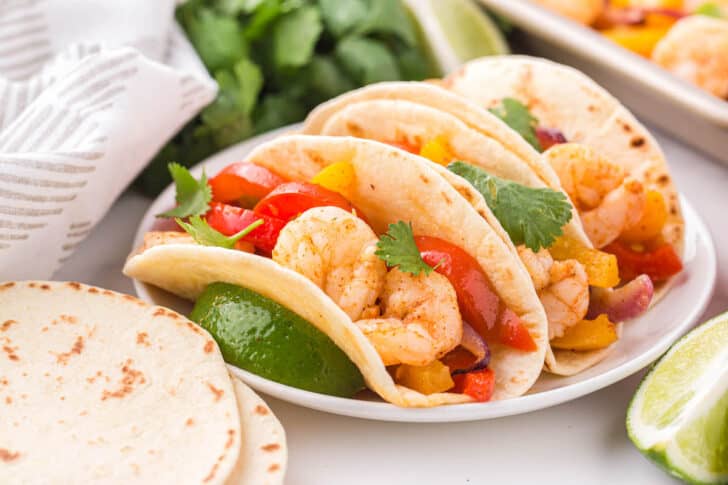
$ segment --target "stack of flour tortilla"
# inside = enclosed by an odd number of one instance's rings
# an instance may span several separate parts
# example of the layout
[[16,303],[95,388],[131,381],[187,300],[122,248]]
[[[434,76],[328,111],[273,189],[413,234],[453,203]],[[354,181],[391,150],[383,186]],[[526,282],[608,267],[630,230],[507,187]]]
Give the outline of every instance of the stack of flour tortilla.
[[72,282],[0,282],[0,484],[94,483],[257,484],[281,484],[286,470],[287,452],[284,430],[265,403],[251,390],[228,372],[217,345],[206,331],[175,312],[141,302],[134,297]]

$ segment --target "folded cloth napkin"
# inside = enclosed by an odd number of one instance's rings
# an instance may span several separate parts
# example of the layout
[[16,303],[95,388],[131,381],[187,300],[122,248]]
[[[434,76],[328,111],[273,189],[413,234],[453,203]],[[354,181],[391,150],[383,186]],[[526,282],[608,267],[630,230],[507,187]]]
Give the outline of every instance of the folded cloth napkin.
[[169,138],[215,96],[216,87],[174,20],[174,0],[0,0],[0,279],[47,279],[70,255],[125,188]]

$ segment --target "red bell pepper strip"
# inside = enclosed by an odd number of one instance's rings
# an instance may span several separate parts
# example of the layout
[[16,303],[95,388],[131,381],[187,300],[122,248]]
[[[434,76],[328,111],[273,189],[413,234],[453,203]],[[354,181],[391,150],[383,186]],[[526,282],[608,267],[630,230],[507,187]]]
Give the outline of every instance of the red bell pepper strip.
[[495,385],[495,374],[490,368],[486,368],[452,376],[455,385],[451,392],[465,394],[470,396],[479,402],[486,402],[490,400],[494,391]]
[[286,182],[284,178],[264,167],[252,163],[238,162],[229,165],[209,181],[212,191],[214,201],[227,203],[238,202],[245,206],[252,206],[278,186]]
[[288,221],[296,217],[300,214],[313,207],[330,206],[338,207],[348,212],[356,212],[357,216],[362,217],[360,212],[340,194],[325,188],[319,185],[305,182],[289,182],[278,186],[258,203],[254,209],[255,213]]
[[244,229],[257,220],[261,219],[265,222],[245,236],[243,240],[249,242],[266,254],[270,254],[274,248],[281,230],[285,227],[286,221],[259,214],[247,209],[221,203],[212,203],[210,209],[205,217],[209,225],[226,236],[234,235]]
[[415,242],[424,261],[439,273],[447,277],[455,290],[463,319],[471,325],[481,336],[493,338],[505,344],[523,351],[535,351],[537,347],[523,323],[515,314],[502,305],[500,299],[493,290],[487,277],[476,259],[457,246],[438,238],[417,235]]
[[654,249],[642,252],[633,250],[627,245],[618,240],[601,249],[616,256],[621,280],[626,281],[632,280],[641,274],[647,274],[653,282],[663,281],[681,271],[683,266],[679,257],[672,246],[668,244],[664,244]]

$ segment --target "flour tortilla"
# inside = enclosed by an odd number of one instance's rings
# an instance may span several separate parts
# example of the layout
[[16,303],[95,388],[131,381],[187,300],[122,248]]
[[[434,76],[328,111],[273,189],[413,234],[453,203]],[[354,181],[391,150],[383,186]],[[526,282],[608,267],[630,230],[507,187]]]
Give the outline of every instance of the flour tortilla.
[[239,457],[231,474],[226,481],[225,485],[283,485],[287,462],[287,449],[285,432],[281,424],[267,405],[260,397],[237,377],[230,374],[235,394],[243,437]]
[[[320,134],[335,136],[353,136],[385,142],[396,142],[419,146],[439,136],[445,137],[455,158],[480,167],[492,174],[534,188],[548,187],[563,191],[556,175],[531,147],[523,147],[512,139],[524,140],[506,126],[503,132],[499,129],[502,122],[488,112],[462,101],[451,103],[439,88],[415,83],[383,83],[343,95],[314,110],[305,124],[304,131],[320,130]],[[596,364],[608,355],[612,347],[591,351],[551,350],[550,345],[546,352],[545,365],[547,370],[558,375],[574,375]],[[486,204],[468,182],[433,163],[434,168],[478,209]],[[572,219],[564,228],[564,233],[588,247],[592,246],[582,227],[575,208]],[[484,216],[497,232],[501,229],[500,223],[490,216],[489,209]],[[521,152],[521,156],[511,151],[514,147]]]
[[[560,129],[569,141],[590,146],[609,160],[622,166],[627,173],[639,180],[648,188],[660,191],[667,203],[669,216],[662,237],[673,246],[680,256],[684,251],[684,222],[676,188],[670,175],[665,156],[654,138],[619,101],[586,75],[572,68],[549,61],[525,56],[496,56],[471,61],[445,79],[443,86],[485,108],[496,106],[504,97],[513,97],[526,104],[542,126]],[[655,301],[664,288],[657,291]]]
[[0,482],[4,484],[125,483],[225,484],[238,459],[241,447],[241,427],[233,387],[217,346],[207,332],[173,311],[148,305],[130,296],[76,283],[44,282],[11,282],[0,285],[0,407]]
[[[526,272],[515,256],[514,249],[505,235],[484,222],[482,216],[425,160],[380,143],[352,138],[293,135],[279,138],[258,147],[245,160],[267,167],[292,180],[309,180],[329,164],[342,161],[351,163],[355,172],[355,184],[348,198],[364,215],[377,233],[385,232],[388,224],[402,220],[412,223],[415,234],[440,237],[461,247],[478,260],[506,305],[521,317],[538,347],[537,352],[523,352],[494,343],[491,347],[493,357],[491,363],[496,375],[495,400],[521,395],[530,388],[540,373],[547,344],[547,330],[545,314]],[[196,299],[207,285],[218,280],[247,287],[290,308],[325,333],[346,353],[362,372],[369,387],[386,400],[399,406],[420,407],[470,401],[468,396],[444,393],[426,396],[394,384],[376,351],[354,323],[312,282],[268,259],[237,251],[183,244],[167,244],[151,247],[131,256],[125,267],[126,274],[192,300]]]

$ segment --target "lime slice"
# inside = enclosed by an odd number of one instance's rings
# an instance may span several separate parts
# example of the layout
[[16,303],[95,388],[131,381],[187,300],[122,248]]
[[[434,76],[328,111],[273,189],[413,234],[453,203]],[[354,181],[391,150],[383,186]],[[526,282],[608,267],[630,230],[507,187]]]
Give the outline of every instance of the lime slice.
[[710,484],[728,484],[728,312],[696,328],[680,340],[655,365],[643,380],[629,407],[627,418],[627,430],[630,438],[641,452],[674,475],[691,483]]
[[508,54],[510,49],[503,35],[496,25],[485,12],[474,0],[407,0],[406,2],[423,30],[433,53],[442,71],[449,74],[466,61],[484,56]]

